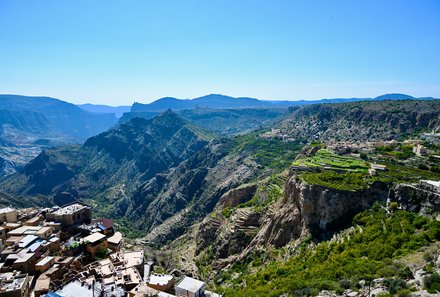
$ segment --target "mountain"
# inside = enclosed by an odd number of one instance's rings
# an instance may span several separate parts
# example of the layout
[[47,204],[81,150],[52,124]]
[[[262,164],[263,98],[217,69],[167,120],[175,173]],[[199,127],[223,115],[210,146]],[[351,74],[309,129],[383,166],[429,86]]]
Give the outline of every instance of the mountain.
[[313,140],[329,140],[342,141],[346,140],[357,141],[389,140],[402,138],[417,132],[424,131],[440,131],[440,100],[375,100],[370,101],[330,104],[319,104],[290,108],[290,115],[274,127],[278,129],[274,136]]
[[169,97],[159,99],[149,104],[134,103],[130,112],[161,111],[168,109],[179,110],[201,108],[223,109],[240,108],[244,108],[267,107],[272,105],[256,99],[243,97],[237,98],[216,94],[211,94],[202,97],[191,99],[180,99]]
[[0,95],[0,160],[0,173],[5,174],[10,174],[38,155],[42,150],[55,146],[81,142],[85,139],[106,130],[117,122],[114,114],[98,114],[87,112],[72,104],[57,99],[46,97],[32,97],[13,95]]
[[64,203],[62,193],[67,192],[75,199],[88,199],[102,214],[116,218],[131,226],[133,230],[142,230],[149,233],[150,238],[162,242],[179,235],[189,226],[211,211],[221,195],[227,191],[259,175],[270,174],[274,168],[290,163],[299,147],[294,143],[284,143],[279,140],[265,140],[252,135],[221,139],[213,139],[210,134],[183,119],[173,112],[168,111],[151,119],[134,118],[94,137],[89,138],[84,144],[50,149],[46,150],[16,173],[2,180],[0,186],[5,192],[20,196],[45,195],[51,197],[54,203]]
[[416,99],[416,98],[409,95],[404,94],[392,93],[390,94],[385,94],[374,98],[374,100],[412,100]]
[[[281,100],[261,100],[253,98],[242,97],[236,98],[228,96],[216,94],[212,94],[201,97],[192,99],[180,99],[169,97],[162,98],[148,104],[144,104],[135,102],[131,108],[131,112],[160,112],[169,109],[175,110],[194,109],[219,109],[254,108],[275,108],[316,104],[325,103],[342,103],[363,101],[384,100],[395,100],[418,99],[411,96],[403,94],[388,94],[376,97],[377,98],[339,98],[312,100],[299,100],[295,101]],[[435,98],[429,97],[422,98],[419,100],[436,100]]]
[[[40,131],[46,134],[55,133],[59,133],[81,139],[85,139],[106,130],[116,122],[115,116],[111,114],[96,114],[85,111],[73,104],[56,99],[47,97],[35,97],[12,95],[0,95],[0,110],[4,110],[12,112],[25,111],[30,111],[37,112],[46,118],[51,131]],[[20,127],[15,127],[19,129]]]
[[[88,199],[102,211],[102,215],[110,215],[139,230],[149,233],[145,240],[153,242],[164,242],[181,234],[193,223],[199,221],[215,207],[221,196],[229,190],[257,178],[261,178],[288,167],[300,147],[298,142],[309,142],[313,140],[375,140],[394,139],[425,130],[439,129],[440,101],[399,100],[387,101],[378,100],[346,103],[311,105],[291,108],[285,119],[274,125],[274,129],[226,138],[215,138],[203,129],[196,126],[172,111],[167,111],[151,119],[134,118],[87,140],[84,144],[46,150],[17,173],[1,180],[0,187],[10,194],[27,196],[44,195],[50,196],[57,203],[62,203],[61,193],[67,192],[75,199]],[[200,116],[204,120],[205,114],[197,114],[198,110],[193,110],[192,117]],[[214,116],[208,113],[207,122]]]
[[[287,112],[287,108],[251,108],[229,109],[203,109],[180,110],[175,112],[183,118],[199,126],[219,134],[228,136],[241,134],[265,127],[267,127],[280,120]],[[133,118],[138,117],[149,119],[159,114],[159,112],[130,112],[124,114],[119,121],[121,123],[125,122]]]
[[86,103],[88,104],[83,104],[77,105],[77,106],[86,111],[96,113],[111,113],[115,114],[116,118],[120,118],[123,114],[130,111],[131,107],[132,106],[118,106],[98,105],[92,104]]

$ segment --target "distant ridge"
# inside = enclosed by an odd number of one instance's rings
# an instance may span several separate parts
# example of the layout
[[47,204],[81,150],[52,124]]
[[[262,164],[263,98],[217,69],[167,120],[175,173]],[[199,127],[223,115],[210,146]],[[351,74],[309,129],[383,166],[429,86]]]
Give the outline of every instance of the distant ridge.
[[82,104],[76,105],[80,108],[84,110],[89,112],[100,113],[111,113],[115,114],[116,118],[120,118],[123,114],[130,111],[131,107],[132,106],[115,106],[101,105],[86,103],[87,104]]
[[390,94],[386,94],[373,98],[338,98],[311,100],[300,100],[296,101],[280,100],[271,101],[267,100],[260,100],[255,98],[243,97],[237,97],[239,98],[218,94],[212,94],[192,99],[181,99],[170,97],[165,97],[148,104],[143,104],[136,101],[131,108],[131,112],[161,112],[170,109],[175,110],[198,109],[223,109],[246,108],[274,108],[307,105],[321,103],[335,103],[382,100],[436,100],[436,98],[429,97],[417,98],[404,94],[392,93]]

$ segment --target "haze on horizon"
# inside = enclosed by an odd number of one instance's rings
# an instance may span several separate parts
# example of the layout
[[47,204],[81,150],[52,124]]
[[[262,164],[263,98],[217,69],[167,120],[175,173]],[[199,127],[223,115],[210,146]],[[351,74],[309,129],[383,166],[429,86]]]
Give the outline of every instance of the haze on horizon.
[[212,93],[272,100],[291,100],[348,97],[373,97],[386,93],[399,92],[418,97],[429,96],[440,98],[440,1],[396,1],[324,1],[287,1],[233,0],[217,1],[84,1],[0,1],[0,93],[49,96],[75,103],[89,103],[113,105],[130,105],[133,101],[150,102],[161,97],[193,98]]

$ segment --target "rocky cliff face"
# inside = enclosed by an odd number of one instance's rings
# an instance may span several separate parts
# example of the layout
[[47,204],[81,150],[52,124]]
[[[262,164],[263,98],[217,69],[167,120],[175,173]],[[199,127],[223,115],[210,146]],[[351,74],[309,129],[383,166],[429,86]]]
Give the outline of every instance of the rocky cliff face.
[[403,101],[369,101],[339,104],[319,104],[301,107],[290,107],[291,114],[277,126],[281,130],[281,134],[294,138],[301,139],[342,140],[358,141],[373,140],[395,139],[421,129],[438,131],[440,128],[440,101],[436,100],[430,101],[405,100]]
[[348,191],[343,191],[305,183],[299,176],[294,174],[286,181],[284,198],[279,202],[278,209],[266,217],[263,223],[260,231],[254,239],[252,244],[256,245],[269,244],[278,247],[282,246],[306,233],[310,233],[317,238],[327,237],[328,233],[338,230],[349,225],[353,216],[371,206],[374,201],[381,200],[386,200],[388,193],[388,189],[385,185],[378,183],[374,184],[367,190],[363,190],[354,192]]
[[417,185],[402,184],[395,187],[390,196],[390,201],[393,202],[393,201],[397,202],[402,209],[414,212],[419,212],[423,214],[428,214],[440,211],[440,193],[425,189]]
[[[388,195],[388,187],[381,183],[375,183],[369,189],[354,192],[337,190],[316,185],[307,184],[296,173],[291,173],[285,181],[283,197],[266,208],[251,207],[247,206],[237,208],[230,217],[226,217],[221,213],[226,207],[237,207],[237,201],[249,201],[249,192],[253,191],[254,185],[235,189],[222,196],[214,213],[206,217],[200,225],[197,238],[197,248],[196,252],[200,252],[212,244],[215,258],[217,259],[216,265],[224,266],[244,256],[254,250],[267,246],[282,247],[292,241],[310,234],[319,239],[327,238],[334,232],[349,225],[353,216],[369,207],[376,201],[380,200],[385,201]],[[260,190],[256,190],[252,199],[259,195]],[[268,187],[267,183],[262,187]]]

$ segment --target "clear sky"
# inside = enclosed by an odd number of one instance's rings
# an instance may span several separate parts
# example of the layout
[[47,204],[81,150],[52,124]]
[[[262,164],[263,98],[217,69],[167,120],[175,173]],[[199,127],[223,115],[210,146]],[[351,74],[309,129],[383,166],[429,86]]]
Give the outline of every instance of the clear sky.
[[343,97],[369,97],[391,92],[401,92],[416,96],[440,96],[440,0],[321,0],[285,0],[199,0],[114,1],[86,0],[64,1],[28,0],[0,0],[0,93],[50,96],[76,103],[130,104],[134,101],[147,102],[166,96],[191,98],[213,93],[269,99],[309,99]]

